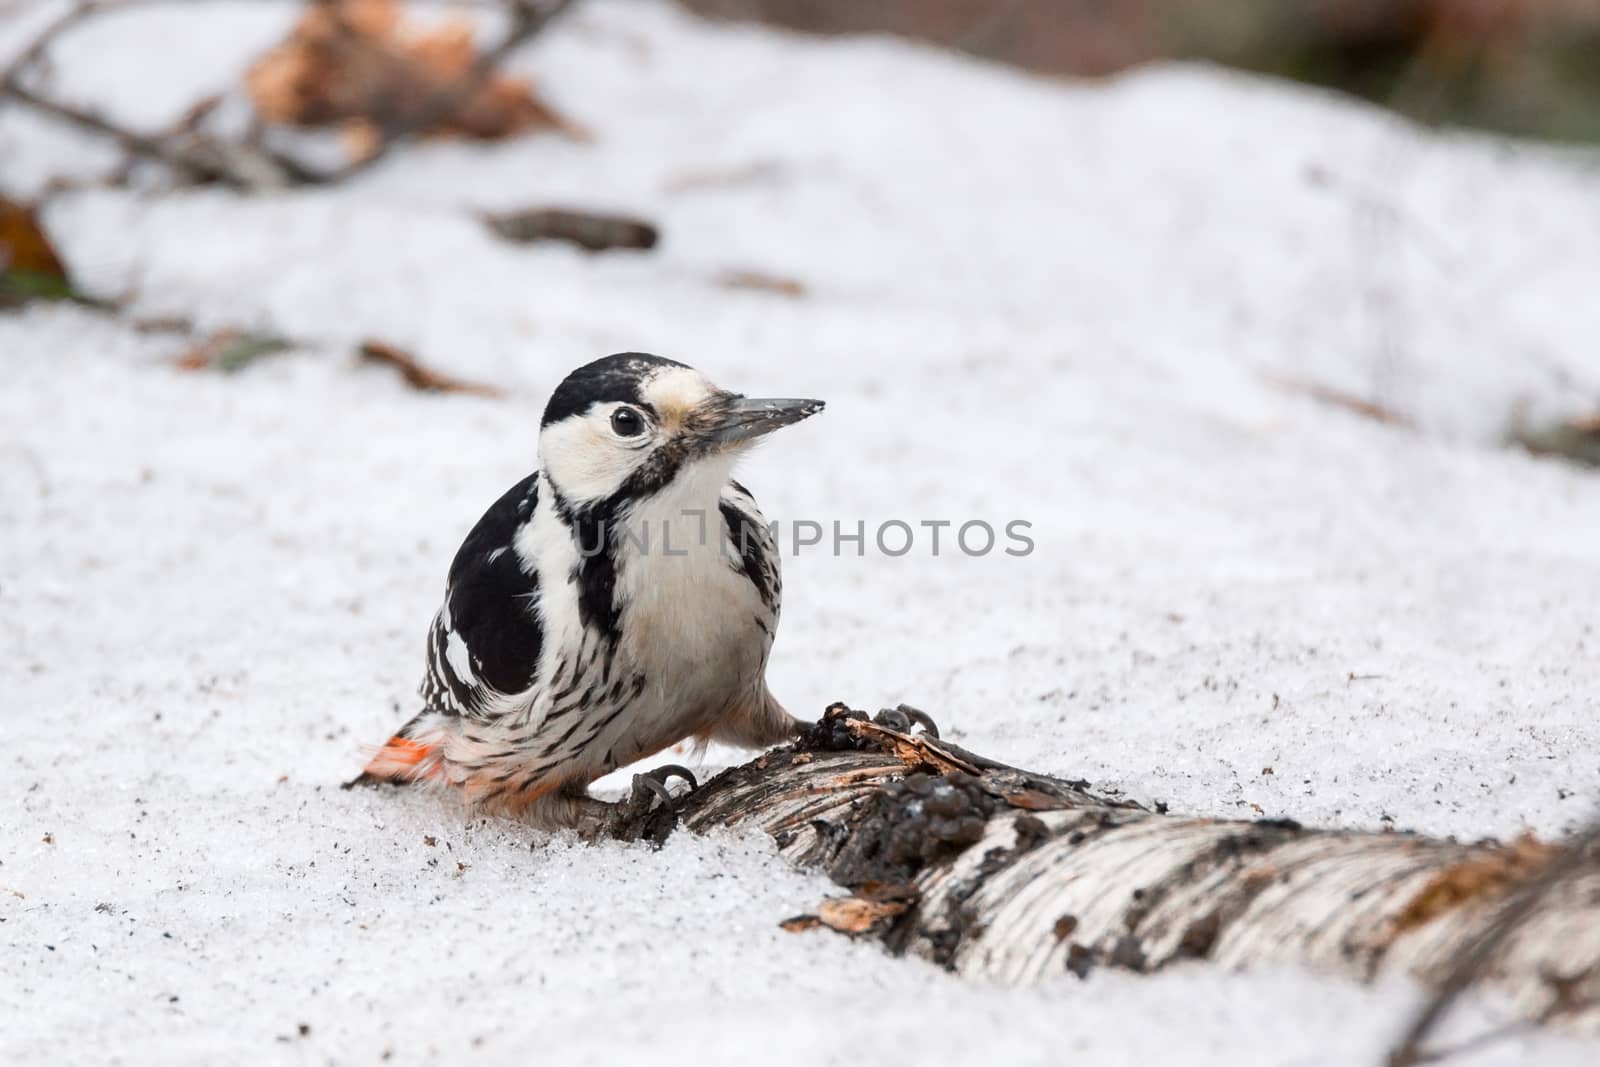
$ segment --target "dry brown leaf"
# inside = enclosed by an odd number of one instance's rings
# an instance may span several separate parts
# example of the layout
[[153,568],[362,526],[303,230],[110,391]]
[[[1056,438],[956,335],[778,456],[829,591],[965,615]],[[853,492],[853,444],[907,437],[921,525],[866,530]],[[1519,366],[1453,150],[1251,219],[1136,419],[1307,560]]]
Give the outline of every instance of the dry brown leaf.
[[22,302],[32,297],[62,297],[71,295],[71,284],[65,267],[31,207],[0,197],[0,307]]
[[821,921],[817,916],[806,914],[792,917],[781,921],[779,925],[783,929],[789,932],[803,932],[816,929],[821,925]]
[[494,398],[502,396],[504,391],[494,386],[460,379],[426,367],[413,355],[395,346],[379,341],[368,341],[360,345],[361,359],[391,366],[398,370],[406,384],[423,391],[459,393]]
[[25,205],[0,197],[0,271],[23,271],[55,278],[64,282],[68,279],[66,269],[32,209]]
[[1037,789],[1024,789],[1011,793],[1007,793],[1004,798],[1011,806],[1028,811],[1046,811],[1063,809],[1069,805],[1057,797]]
[[902,882],[890,882],[878,880],[870,880],[853,885],[854,896],[870,901],[890,903],[910,903],[915,901],[919,892],[913,884]]
[[[374,133],[413,127],[439,106],[440,100],[472,83],[478,58],[471,25],[463,19],[450,19],[426,30],[407,25],[397,0],[333,0],[311,6],[284,42],[258,59],[246,74],[246,85],[257,110],[268,122],[303,127],[338,125],[360,159],[371,155]],[[497,140],[534,129],[549,129],[583,140],[587,133],[539,99],[527,80],[490,74],[421,133]]]
[[903,912],[910,906],[910,902],[905,900],[878,901],[853,896],[845,898],[830,898],[821,903],[817,917],[821,924],[839,932],[851,934],[867,933],[881,923]]

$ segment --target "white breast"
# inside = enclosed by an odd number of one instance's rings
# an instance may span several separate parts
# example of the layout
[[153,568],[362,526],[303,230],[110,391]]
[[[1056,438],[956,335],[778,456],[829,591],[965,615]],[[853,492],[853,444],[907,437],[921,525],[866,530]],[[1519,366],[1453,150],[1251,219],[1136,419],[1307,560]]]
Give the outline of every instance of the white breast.
[[731,472],[731,460],[704,461],[679,476],[669,488],[635,507],[628,523],[633,539],[619,559],[618,594],[622,607],[623,649],[645,673],[648,685],[639,712],[672,723],[679,737],[758,693],[771,639],[755,621],[762,604],[753,584],[730,562],[718,500]]

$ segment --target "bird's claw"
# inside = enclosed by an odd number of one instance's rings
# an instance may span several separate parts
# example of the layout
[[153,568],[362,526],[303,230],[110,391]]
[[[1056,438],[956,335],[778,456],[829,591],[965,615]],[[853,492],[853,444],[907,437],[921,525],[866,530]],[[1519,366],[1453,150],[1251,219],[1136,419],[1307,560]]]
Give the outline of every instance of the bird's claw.
[[689,793],[698,788],[698,782],[693,773],[680,765],[664,765],[635,775],[632,782],[632,792],[627,799],[611,807],[604,833],[624,841],[645,840],[659,846],[677,825],[677,807],[684,794],[675,797],[665,784],[674,777],[684,779],[689,785]]
[[641,815],[648,812],[654,800],[659,800],[662,805],[671,808],[677,800],[665,784],[673,777],[683,778],[688,784],[690,793],[699,787],[695,774],[680,765],[668,764],[634,775],[630,804],[639,808]]
[[895,708],[882,710],[873,719],[877,725],[903,733],[909,733],[914,725],[921,725],[925,734],[935,739],[940,739],[940,732],[934,720],[926,713],[908,704],[902,703]]

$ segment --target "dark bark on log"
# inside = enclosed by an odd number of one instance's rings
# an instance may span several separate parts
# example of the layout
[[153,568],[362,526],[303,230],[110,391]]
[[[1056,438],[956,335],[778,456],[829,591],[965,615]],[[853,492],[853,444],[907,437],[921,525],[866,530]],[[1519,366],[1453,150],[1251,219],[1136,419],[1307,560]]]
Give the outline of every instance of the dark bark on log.
[[[695,832],[756,827],[772,835],[786,859],[821,870],[853,893],[785,923],[791,930],[822,926],[880,940],[893,952],[920,955],[957,973],[1019,983],[1107,966],[1149,973],[1187,959],[1237,967],[1290,962],[1365,979],[1393,971],[1409,974],[1431,988],[1460,980],[1458,960],[1493,934],[1500,940],[1472,966],[1478,982],[1505,995],[1523,1017],[1600,1031],[1600,860],[1592,837],[1565,847],[1533,841],[1462,843],[1404,833],[1309,829],[1289,820],[1230,821],[1155,813],[1132,801],[1095,794],[1085,783],[1005,767],[933,738],[879,725],[838,705],[802,740],[722,773],[683,800],[677,811],[679,824]],[[1546,872],[1557,876],[1530,906],[1527,888]]]

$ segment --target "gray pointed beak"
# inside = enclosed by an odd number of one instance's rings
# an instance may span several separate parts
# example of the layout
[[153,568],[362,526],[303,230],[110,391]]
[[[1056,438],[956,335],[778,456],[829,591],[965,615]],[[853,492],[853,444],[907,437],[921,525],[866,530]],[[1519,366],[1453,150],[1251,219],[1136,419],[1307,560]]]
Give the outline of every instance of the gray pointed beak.
[[728,406],[721,422],[711,433],[712,442],[719,447],[728,447],[740,444],[802,420],[822,410],[824,401],[809,399],[746,398],[741,397],[733,400]]

